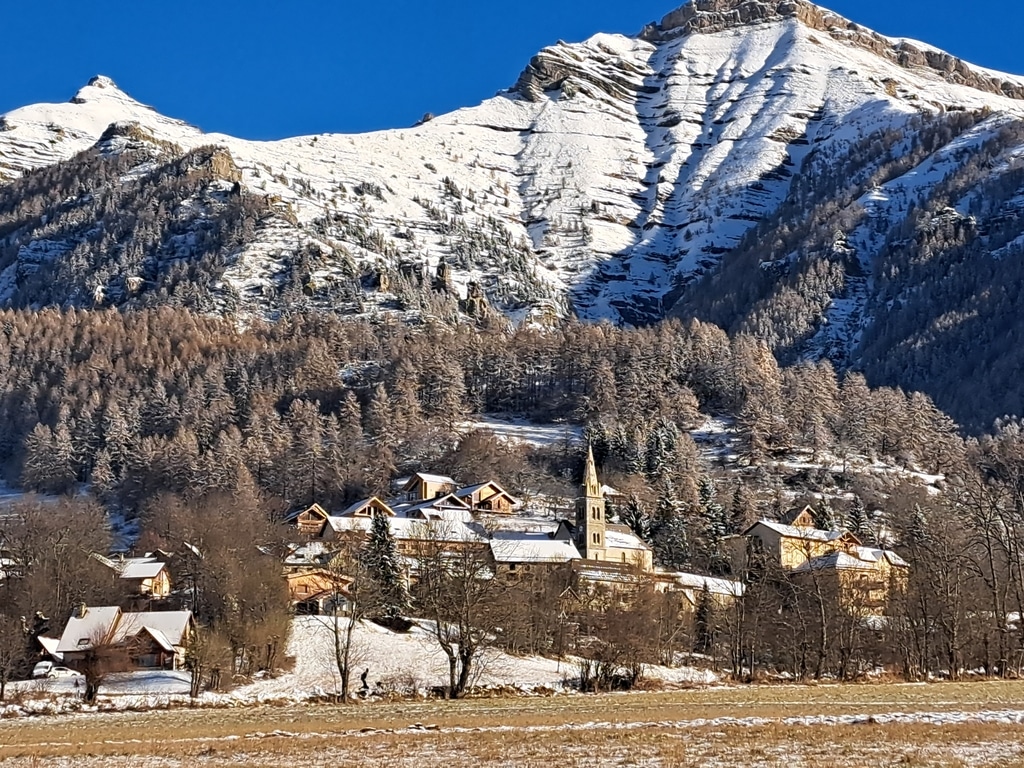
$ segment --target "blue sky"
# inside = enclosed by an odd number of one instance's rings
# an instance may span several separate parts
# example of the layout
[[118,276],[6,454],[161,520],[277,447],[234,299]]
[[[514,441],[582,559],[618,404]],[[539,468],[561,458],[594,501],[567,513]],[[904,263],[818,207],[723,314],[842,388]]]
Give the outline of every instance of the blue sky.
[[[511,85],[534,53],[559,39],[577,41],[599,31],[633,33],[683,2],[670,0],[521,0],[511,3],[400,0],[371,2],[355,0],[181,0],[171,3],[142,0],[52,0],[11,4],[3,11],[3,40],[0,51],[0,113],[33,102],[66,100],[94,74],[106,74],[137,99],[207,130],[260,139],[326,132],[351,132],[410,125],[428,111],[438,114],[476,103]],[[1024,24],[1024,4],[1018,0],[976,0],[970,4],[940,0],[826,0],[825,6],[879,32],[923,40],[983,66],[1024,74],[1024,53],[1018,43]]]

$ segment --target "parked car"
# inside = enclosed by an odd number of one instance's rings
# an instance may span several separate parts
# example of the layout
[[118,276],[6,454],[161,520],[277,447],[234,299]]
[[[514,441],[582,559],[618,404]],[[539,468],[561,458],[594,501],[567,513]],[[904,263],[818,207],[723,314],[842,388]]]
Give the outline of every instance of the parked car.
[[53,666],[47,675],[47,678],[52,679],[59,679],[63,678],[67,679],[74,678],[81,678],[85,676],[81,673],[63,666]]
[[69,668],[62,666],[56,666],[50,661],[44,661],[36,664],[32,672],[32,678],[63,679],[70,679],[83,677],[82,674]]

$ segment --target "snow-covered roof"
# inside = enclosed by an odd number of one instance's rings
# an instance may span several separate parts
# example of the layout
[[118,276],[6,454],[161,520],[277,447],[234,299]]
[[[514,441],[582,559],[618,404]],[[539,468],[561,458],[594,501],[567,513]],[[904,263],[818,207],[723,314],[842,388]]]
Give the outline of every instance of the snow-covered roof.
[[110,640],[112,629],[120,616],[121,610],[117,607],[86,608],[84,616],[73,615],[69,620],[61,637],[57,650],[61,653],[73,652],[88,648],[97,640]]
[[284,560],[285,565],[315,565],[319,564],[321,558],[328,550],[321,541],[314,541],[302,545],[290,547],[289,551]]
[[547,517],[478,513],[474,519],[480,522],[482,526],[492,531],[514,531],[544,533],[553,533],[557,531],[561,522],[555,518]]
[[883,559],[888,560],[891,565],[899,567],[909,567],[909,564],[895,552],[878,548],[862,547],[856,547],[857,556],[863,560],[871,562],[878,562]]
[[453,494],[447,494],[435,498],[410,504],[408,503],[395,505],[394,509],[406,517],[412,517],[423,511],[446,508],[461,509],[468,510],[469,506],[459,498]]
[[805,562],[796,568],[794,572],[803,572],[825,570],[873,570],[874,563],[860,559],[842,551],[837,551]]
[[627,568],[613,569],[601,566],[599,562],[595,563],[593,567],[586,565],[591,562],[583,558],[580,562],[580,567],[574,566],[578,576],[596,581],[623,583],[635,583],[638,577]]
[[606,530],[605,537],[605,542],[606,546],[611,548],[644,551],[649,551],[650,547],[634,534],[619,530],[610,527]]
[[58,653],[81,651],[90,648],[96,640],[112,643],[119,643],[144,631],[156,637],[156,633],[172,647],[182,644],[192,617],[189,611],[125,613],[118,607],[86,608],[84,616],[75,615],[68,621],[57,648]]
[[[388,518],[390,529],[397,540],[432,540],[467,543],[476,542],[485,542],[486,538],[471,526],[463,522],[444,520],[433,520],[403,517]],[[334,532],[369,532],[372,522],[369,518],[351,517],[332,517],[328,518],[328,525]]]
[[450,477],[431,473],[420,472],[412,475],[403,487],[408,488],[413,485],[418,481],[436,484],[448,484],[454,486],[456,485],[455,480]]
[[453,522],[469,523],[474,520],[473,514],[470,510],[462,508],[444,507],[427,507],[418,511],[425,519]]
[[710,577],[696,574],[682,573],[673,574],[675,583],[681,588],[703,591],[706,587],[710,593],[734,597],[741,597],[744,593],[745,587],[742,583],[725,579]]
[[457,498],[464,499],[472,496],[487,488],[492,488],[497,492],[493,495],[504,495],[514,504],[518,504],[518,500],[497,483],[492,481],[481,483],[457,489],[454,494]]
[[376,503],[385,509],[390,513],[393,514],[391,507],[377,497],[370,497],[355,502],[337,515],[342,516],[346,516],[353,515],[366,508]]
[[495,486],[499,491],[504,492],[501,488],[494,483],[487,482],[461,488],[457,489],[454,493],[458,498],[462,498],[472,495],[489,486]]
[[816,541],[831,542],[846,537],[857,539],[847,531],[828,531],[797,527],[766,520],[761,520],[746,531],[744,535],[747,535],[760,526],[767,528],[787,538]]
[[127,580],[139,580],[152,579],[157,577],[167,568],[165,563],[156,561],[149,558],[136,558],[126,560],[118,566],[120,571],[120,578]]
[[188,611],[168,611],[161,612],[123,613],[118,624],[118,639],[136,635],[144,629],[152,632],[159,631],[174,645],[181,645],[193,615]]
[[316,503],[306,507],[294,510],[293,510],[285,516],[284,521],[288,523],[296,521],[298,517],[307,512],[312,512],[321,516],[325,517],[329,514],[323,507]]
[[575,545],[570,541],[554,539],[547,533],[512,531],[495,531],[490,542],[490,547],[496,563],[562,563],[583,559]]
[[51,656],[60,661],[63,661],[63,654],[58,651],[60,640],[59,638],[53,638],[40,635],[36,639],[47,655]]
[[908,563],[895,553],[890,551],[865,547],[855,547],[850,552],[838,551],[812,559],[796,568],[796,572],[806,572],[812,570],[873,570],[883,560],[888,560],[891,565],[898,567],[908,567]]
[[155,642],[164,650],[172,654],[175,650],[174,645],[163,631],[150,627],[144,627],[143,631],[152,637]]

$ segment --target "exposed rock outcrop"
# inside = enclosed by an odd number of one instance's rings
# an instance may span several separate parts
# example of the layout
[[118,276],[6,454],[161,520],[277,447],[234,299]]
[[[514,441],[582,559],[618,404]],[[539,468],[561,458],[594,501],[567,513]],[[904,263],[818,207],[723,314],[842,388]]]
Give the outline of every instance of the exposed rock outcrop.
[[642,34],[643,39],[657,43],[680,35],[717,33],[741,26],[767,23],[789,19],[794,19],[809,27],[871,51],[890,60],[907,69],[929,69],[950,82],[1009,97],[1024,100],[1024,86],[976,70],[960,59],[934,49],[923,50],[906,41],[894,41],[805,0],[694,0],[665,16],[659,25],[647,27]]
[[612,100],[628,99],[645,89],[644,78],[649,73],[635,62],[613,50],[602,51],[605,59],[599,66],[592,60],[583,62],[573,46],[561,43],[545,49],[535,56],[520,76],[513,90],[531,101],[539,101],[546,93],[560,89],[569,97],[582,90],[598,97],[603,95]]

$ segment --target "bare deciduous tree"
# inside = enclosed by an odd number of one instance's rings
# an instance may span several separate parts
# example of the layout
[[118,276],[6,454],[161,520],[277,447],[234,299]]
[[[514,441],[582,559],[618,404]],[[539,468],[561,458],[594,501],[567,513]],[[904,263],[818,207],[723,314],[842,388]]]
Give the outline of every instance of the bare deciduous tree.
[[442,526],[427,527],[416,551],[416,582],[413,589],[414,606],[420,616],[429,621],[436,641],[448,660],[450,677],[445,696],[460,699],[467,691],[481,653],[496,642],[496,634],[502,625],[502,596],[508,588],[507,583],[495,577],[484,543],[462,542],[453,547]]

